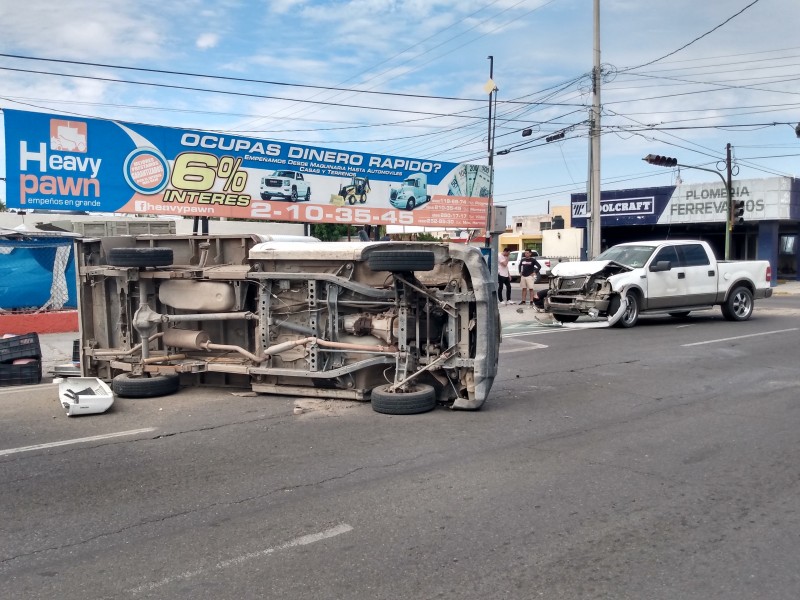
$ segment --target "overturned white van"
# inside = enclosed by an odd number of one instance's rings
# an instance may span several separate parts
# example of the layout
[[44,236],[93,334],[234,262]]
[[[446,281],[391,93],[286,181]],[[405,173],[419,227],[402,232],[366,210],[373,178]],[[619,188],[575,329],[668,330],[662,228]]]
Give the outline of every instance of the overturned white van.
[[479,409],[487,398],[497,370],[500,329],[494,281],[478,248],[443,243],[263,241],[259,235],[179,236],[142,235],[77,240],[75,256],[78,264],[82,375],[107,379],[118,396],[141,397],[165,395],[177,391],[180,385],[243,386],[260,393],[339,399],[371,400],[376,411],[399,415],[422,412],[441,404],[457,409]]

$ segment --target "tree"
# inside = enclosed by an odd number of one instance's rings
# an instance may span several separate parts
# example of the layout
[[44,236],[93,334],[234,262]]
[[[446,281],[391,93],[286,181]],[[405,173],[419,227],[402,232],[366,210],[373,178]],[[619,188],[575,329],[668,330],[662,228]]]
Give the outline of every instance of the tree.
[[323,241],[336,241],[347,236],[347,225],[322,223],[323,224],[311,224],[311,235]]

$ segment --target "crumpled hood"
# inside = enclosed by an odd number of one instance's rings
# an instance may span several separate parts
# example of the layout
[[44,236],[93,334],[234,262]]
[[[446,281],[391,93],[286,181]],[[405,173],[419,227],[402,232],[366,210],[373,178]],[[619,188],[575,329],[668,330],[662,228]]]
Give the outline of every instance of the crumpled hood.
[[571,277],[594,274],[601,271],[614,261],[581,261],[577,262],[562,262],[556,265],[551,271],[551,276],[562,277]]

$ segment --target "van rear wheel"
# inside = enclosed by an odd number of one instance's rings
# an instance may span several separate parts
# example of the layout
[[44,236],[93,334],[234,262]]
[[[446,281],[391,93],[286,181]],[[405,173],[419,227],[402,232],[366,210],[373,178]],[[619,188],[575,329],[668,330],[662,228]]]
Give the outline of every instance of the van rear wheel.
[[142,376],[136,377],[129,373],[123,373],[116,376],[112,381],[112,389],[114,393],[121,397],[134,398],[147,398],[164,396],[172,394],[178,391],[180,386],[179,375],[175,374],[158,374],[150,376]]
[[389,383],[372,389],[371,402],[373,410],[382,414],[399,415],[420,414],[434,409],[436,405],[435,389],[431,386],[426,384],[417,384],[409,391],[388,391]]

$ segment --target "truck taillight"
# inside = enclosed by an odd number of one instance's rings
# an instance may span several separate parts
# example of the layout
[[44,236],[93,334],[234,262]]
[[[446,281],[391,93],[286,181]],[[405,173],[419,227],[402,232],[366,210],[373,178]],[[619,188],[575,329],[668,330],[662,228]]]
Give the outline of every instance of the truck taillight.
[[766,281],[769,282],[771,281],[771,267],[769,264],[766,268]]

